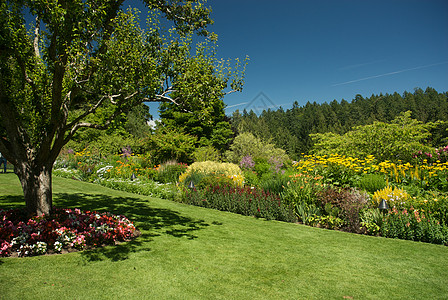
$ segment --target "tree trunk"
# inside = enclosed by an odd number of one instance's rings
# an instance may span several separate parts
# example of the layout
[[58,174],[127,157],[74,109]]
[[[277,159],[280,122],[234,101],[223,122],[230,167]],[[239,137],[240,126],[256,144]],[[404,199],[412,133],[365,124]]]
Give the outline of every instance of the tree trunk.
[[26,163],[22,163],[17,169],[17,174],[21,182],[22,188],[23,189],[27,212],[30,216],[40,215],[44,214],[48,216],[51,212],[52,206],[52,164],[49,166],[38,166],[30,167]]

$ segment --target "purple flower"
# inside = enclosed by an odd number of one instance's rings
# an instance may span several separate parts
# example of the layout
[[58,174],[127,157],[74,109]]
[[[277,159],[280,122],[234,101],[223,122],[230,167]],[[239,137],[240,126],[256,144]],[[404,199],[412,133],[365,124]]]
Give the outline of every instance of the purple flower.
[[132,151],[130,146],[127,146],[122,148],[122,153],[123,157],[127,157],[126,158],[131,156],[133,152]]
[[253,169],[253,168],[255,165],[255,163],[250,155],[243,157],[240,162],[240,167],[242,168]]
[[280,158],[272,157],[269,160],[270,165],[271,163],[271,168],[274,172],[278,174],[283,166],[283,163]]

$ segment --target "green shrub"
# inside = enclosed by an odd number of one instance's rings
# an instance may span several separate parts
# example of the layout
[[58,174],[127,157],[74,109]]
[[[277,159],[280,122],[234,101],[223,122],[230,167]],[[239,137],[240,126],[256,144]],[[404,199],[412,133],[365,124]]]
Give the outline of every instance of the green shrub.
[[138,179],[132,181],[128,179],[129,180],[117,179],[103,179],[99,178],[94,182],[96,183],[109,188],[128,192],[138,194],[149,196],[157,197],[170,200],[174,199],[177,191],[176,186],[172,184],[159,184],[155,182],[150,180],[146,180]]
[[380,235],[383,221],[383,215],[381,211],[377,208],[369,208],[360,212],[361,226],[361,231],[366,234],[376,236]]
[[221,159],[221,155],[219,151],[215,148],[213,146],[209,145],[210,146],[205,146],[197,148],[193,153],[192,155],[195,162],[210,161],[214,161],[219,162]]
[[377,174],[364,174],[360,179],[357,185],[360,189],[364,190],[372,194],[378,190],[380,190],[386,187],[387,183],[383,175]]
[[284,190],[290,180],[290,177],[275,173],[267,173],[269,174],[264,174],[259,181],[258,186],[264,190],[277,194],[281,194]]
[[358,182],[360,177],[356,172],[356,171],[343,165],[333,163],[328,165],[327,167],[323,167],[319,172],[323,177],[326,184],[327,183],[336,186],[344,187],[355,186],[355,182]]
[[295,206],[301,203],[305,203],[308,205],[313,205],[320,208],[320,204],[317,199],[317,194],[324,186],[321,182],[321,177],[317,176],[313,176],[300,173],[292,176],[286,184],[284,190],[281,194],[282,198],[287,202]]
[[187,165],[182,163],[178,163],[175,161],[170,161],[163,164],[162,164],[158,167],[157,176],[157,181],[161,182],[162,183],[175,183],[177,182],[180,175],[181,174],[186,171],[187,167]]
[[270,165],[267,161],[266,159],[261,158],[257,158],[255,159],[254,160],[255,164],[253,169],[257,174],[258,177],[261,178],[266,174],[271,174]]
[[146,146],[151,155],[152,159],[156,162],[165,162],[173,159],[181,162],[188,163],[192,162],[192,153],[194,152],[197,141],[197,137],[184,133],[179,130],[160,128],[154,134],[150,135],[146,142]]
[[328,229],[339,229],[344,226],[345,222],[341,218],[331,215],[326,215],[318,216],[320,215],[315,215],[311,217],[310,216],[309,221],[310,225]]
[[299,220],[300,221],[304,224],[309,225],[313,225],[313,223],[316,219],[316,217],[321,215],[320,209],[316,206],[313,204],[309,204],[303,201],[302,202],[298,202],[295,204],[295,208],[296,214]]
[[260,181],[255,171],[249,170],[242,170],[246,186],[250,186],[253,187],[258,185]]
[[246,132],[240,134],[236,136],[231,146],[230,145],[230,150],[226,151],[225,156],[228,161],[234,163],[239,163],[243,157],[250,156],[254,159],[259,158],[265,159],[266,161],[273,157],[277,158],[279,160],[283,163],[289,160],[289,159],[286,153],[283,149],[277,148],[272,144],[266,143],[262,141],[251,133]]

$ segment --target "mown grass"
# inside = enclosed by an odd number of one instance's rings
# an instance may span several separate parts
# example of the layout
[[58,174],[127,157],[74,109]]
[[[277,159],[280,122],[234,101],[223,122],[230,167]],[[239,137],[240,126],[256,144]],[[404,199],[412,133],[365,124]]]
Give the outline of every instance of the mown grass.
[[[62,178],[54,178],[54,200],[56,206],[105,211],[127,215],[143,233],[136,240],[115,246],[69,254],[23,258],[0,258],[0,299],[249,299],[448,299],[448,247],[436,245],[358,235],[248,217],[186,205],[164,200],[117,191],[95,185]],[[19,183],[14,174],[0,174],[0,208],[18,207],[24,205]]]

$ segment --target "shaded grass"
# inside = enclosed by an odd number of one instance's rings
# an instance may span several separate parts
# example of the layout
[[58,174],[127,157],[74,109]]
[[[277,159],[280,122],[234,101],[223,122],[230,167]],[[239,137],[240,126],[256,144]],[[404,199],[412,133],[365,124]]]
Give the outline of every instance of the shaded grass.
[[[117,214],[123,214],[133,221],[142,232],[142,236],[131,242],[89,251],[59,255],[24,258],[0,258],[0,299],[252,299],[342,299],[347,296],[357,299],[448,299],[448,247],[436,245],[358,235],[248,217],[191,206],[168,201],[111,190],[100,186],[61,178],[54,178],[54,191],[55,205],[61,207],[77,207],[88,210],[110,211]],[[20,185],[13,173],[0,176],[0,208],[23,206]]]

